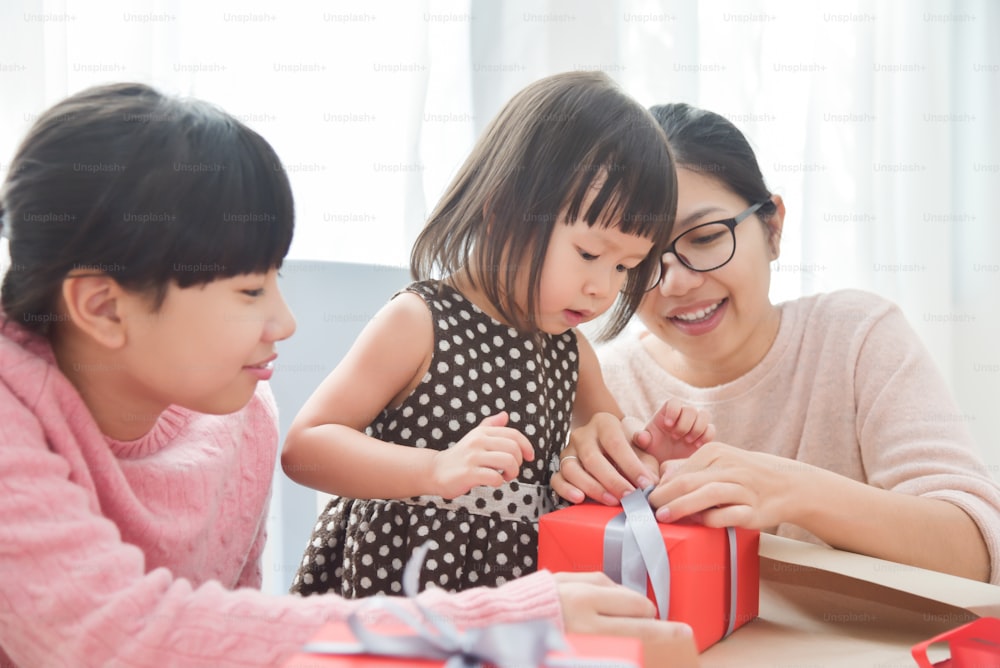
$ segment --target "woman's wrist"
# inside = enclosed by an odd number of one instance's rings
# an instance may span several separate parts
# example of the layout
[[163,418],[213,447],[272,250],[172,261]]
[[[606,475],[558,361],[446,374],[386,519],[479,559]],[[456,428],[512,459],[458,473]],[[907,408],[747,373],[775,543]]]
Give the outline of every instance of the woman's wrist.
[[776,507],[782,509],[775,524],[790,523],[814,533],[813,527],[821,526],[828,520],[831,510],[836,504],[836,475],[817,467],[793,460],[786,460],[779,478],[779,496],[776,500]]

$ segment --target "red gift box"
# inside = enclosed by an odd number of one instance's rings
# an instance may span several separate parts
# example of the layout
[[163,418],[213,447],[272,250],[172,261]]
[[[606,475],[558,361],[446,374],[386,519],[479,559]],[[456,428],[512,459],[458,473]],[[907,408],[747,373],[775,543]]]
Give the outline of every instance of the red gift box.
[[[693,630],[695,642],[699,653],[724,637],[729,622],[731,593],[729,536],[726,529],[683,523],[657,523],[656,527],[664,542],[669,559],[669,602],[667,619],[687,623]],[[622,508],[586,503],[545,514],[540,518],[538,567],[555,572],[604,571],[604,541],[607,523],[622,512]],[[734,629],[757,617],[759,609],[759,531],[736,529],[736,611]],[[647,595],[656,603],[652,582]]]
[[[643,653],[641,641],[636,638],[567,634],[565,639],[570,651],[554,651],[549,654],[550,659],[568,659],[571,663],[574,658],[590,660],[616,666],[632,666],[639,668],[643,667]],[[444,660],[407,659],[373,655],[339,655],[310,653],[303,651],[283,663],[283,668],[372,668],[377,666],[381,668],[444,666]],[[314,642],[336,642],[353,643],[356,639],[346,623],[330,623],[321,628],[314,638]],[[404,627],[393,627],[392,633],[413,633]]]
[[[920,668],[992,668],[1000,665],[1000,619],[988,617],[984,617],[939,635],[912,647],[912,654]],[[931,664],[926,651],[933,644],[948,641],[951,658]]]

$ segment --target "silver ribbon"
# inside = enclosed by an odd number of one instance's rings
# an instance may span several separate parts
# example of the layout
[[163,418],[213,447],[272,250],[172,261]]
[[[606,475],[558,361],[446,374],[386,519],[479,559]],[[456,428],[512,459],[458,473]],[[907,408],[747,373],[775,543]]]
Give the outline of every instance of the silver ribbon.
[[[358,642],[313,642],[302,647],[305,653],[341,655],[368,655],[386,657],[443,660],[445,668],[478,668],[488,662],[500,668],[521,668],[528,666],[598,668],[636,668],[633,664],[617,659],[582,659],[578,656],[559,659],[545,659],[550,651],[566,651],[567,647],[562,636],[549,621],[539,620],[494,625],[461,631],[416,601],[420,569],[430,545],[424,545],[416,550],[404,569],[403,585],[404,591],[417,611],[416,615],[382,595],[375,596],[348,617],[347,623]],[[379,632],[366,626],[361,616],[379,609],[412,631],[411,635]]]
[[728,571],[730,579],[729,596],[729,612],[726,630],[722,638],[725,638],[729,636],[735,628],[737,612],[738,585],[737,539],[734,527],[726,527],[729,552],[729,567]]
[[[650,486],[643,490],[636,490],[624,496],[621,500],[623,511],[609,521],[605,529],[603,545],[603,571],[613,580],[643,595],[647,594],[647,577],[652,588],[660,619],[667,620],[669,613],[670,587],[670,568],[669,557],[664,540],[657,527],[658,523],[647,498],[654,488]],[[737,541],[734,527],[727,527],[730,583],[728,620],[724,638],[731,634],[735,627],[738,587]]]

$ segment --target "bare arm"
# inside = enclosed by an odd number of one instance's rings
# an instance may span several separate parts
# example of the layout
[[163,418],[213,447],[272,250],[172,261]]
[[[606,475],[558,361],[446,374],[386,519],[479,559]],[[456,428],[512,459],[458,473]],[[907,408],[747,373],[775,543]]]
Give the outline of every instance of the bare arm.
[[434,343],[431,316],[422,298],[405,292],[387,304],[366,327],[343,360],[318,387],[291,424],[282,452],[282,468],[296,482],[333,494],[358,498],[401,498],[429,494],[453,498],[478,485],[497,486],[516,477],[521,461],[532,456],[531,446],[520,432],[506,427],[507,414],[487,417],[454,447],[441,451],[385,442],[366,435],[363,431],[385,407],[397,405],[419,382],[429,365]]
[[[961,508],[945,500],[887,491],[816,468],[815,474],[799,483],[804,488],[798,497],[804,500],[794,521],[834,547],[885,559],[982,581],[990,581],[990,556],[977,525]],[[816,502],[820,499],[836,499],[835,508]]]
[[597,413],[609,413],[620,420],[625,416],[604,381],[603,376],[597,356],[591,344],[581,332],[577,331],[577,335],[579,362],[577,392],[573,408],[574,426],[587,424]]
[[988,551],[976,523],[956,505],[943,500],[883,490],[817,467],[768,454],[751,452],[720,443],[709,444],[687,459],[666,462],[661,484],[649,497],[661,521],[672,521],[695,514],[706,526],[736,526],[764,529],[786,522],[800,526],[835,548],[988,582],[991,568]]

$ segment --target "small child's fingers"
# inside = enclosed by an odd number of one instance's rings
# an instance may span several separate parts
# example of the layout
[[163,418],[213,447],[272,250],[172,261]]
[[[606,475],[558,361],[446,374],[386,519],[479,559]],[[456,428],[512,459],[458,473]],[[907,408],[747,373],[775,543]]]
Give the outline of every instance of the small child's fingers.
[[686,443],[693,443],[697,442],[701,439],[711,423],[711,415],[706,411],[696,411],[694,422],[685,437]]
[[525,461],[534,461],[535,457],[533,446],[523,434],[516,430],[504,428],[499,430],[491,430],[488,436],[484,436],[481,442],[481,446],[485,450],[497,451],[507,453],[515,459],[518,467]]
[[476,449],[483,453],[488,452],[492,452],[505,453],[516,460],[518,467],[524,460],[524,452],[522,444],[516,439],[512,438],[505,434],[481,434],[475,442]]
[[702,435],[694,440],[692,444],[698,449],[702,446],[715,440],[716,436],[716,429],[714,424],[709,424]]
[[505,411],[501,411],[493,415],[486,416],[479,424],[479,426],[486,427],[505,427],[510,417]]
[[506,483],[501,472],[486,466],[470,465],[450,470],[448,478],[439,494],[445,498],[454,498],[464,495],[474,488],[482,486],[498,487]]
[[635,432],[632,438],[633,445],[644,451],[648,449],[654,442],[652,434],[646,428]]
[[688,442],[703,444],[714,440],[714,434],[715,428],[711,421],[711,415],[705,411],[700,411],[694,425],[687,437]]
[[500,483],[512,480],[518,476],[520,467],[520,462],[515,457],[508,453],[500,451],[487,451],[482,454],[477,463],[482,467],[495,471],[501,478]]
[[507,427],[501,428],[494,428],[487,431],[493,437],[505,438],[511,442],[519,449],[521,458],[526,461],[534,461],[534,449],[531,443],[523,433],[516,429]]
[[673,427],[670,428],[670,432],[676,437],[683,437],[691,434],[694,427],[699,416],[699,412],[694,407],[686,406],[681,409]]
[[622,426],[626,435],[636,447],[644,450],[654,443],[652,435],[646,426],[637,418],[627,416],[621,420]]
[[508,482],[501,470],[492,468],[487,466],[480,466],[470,471],[469,475],[467,479],[468,487],[462,494],[466,493],[475,487],[484,486],[497,488]]
[[683,406],[680,402],[674,399],[668,399],[661,407],[654,419],[657,419],[662,427],[669,430],[674,426],[677,420],[681,416]]

